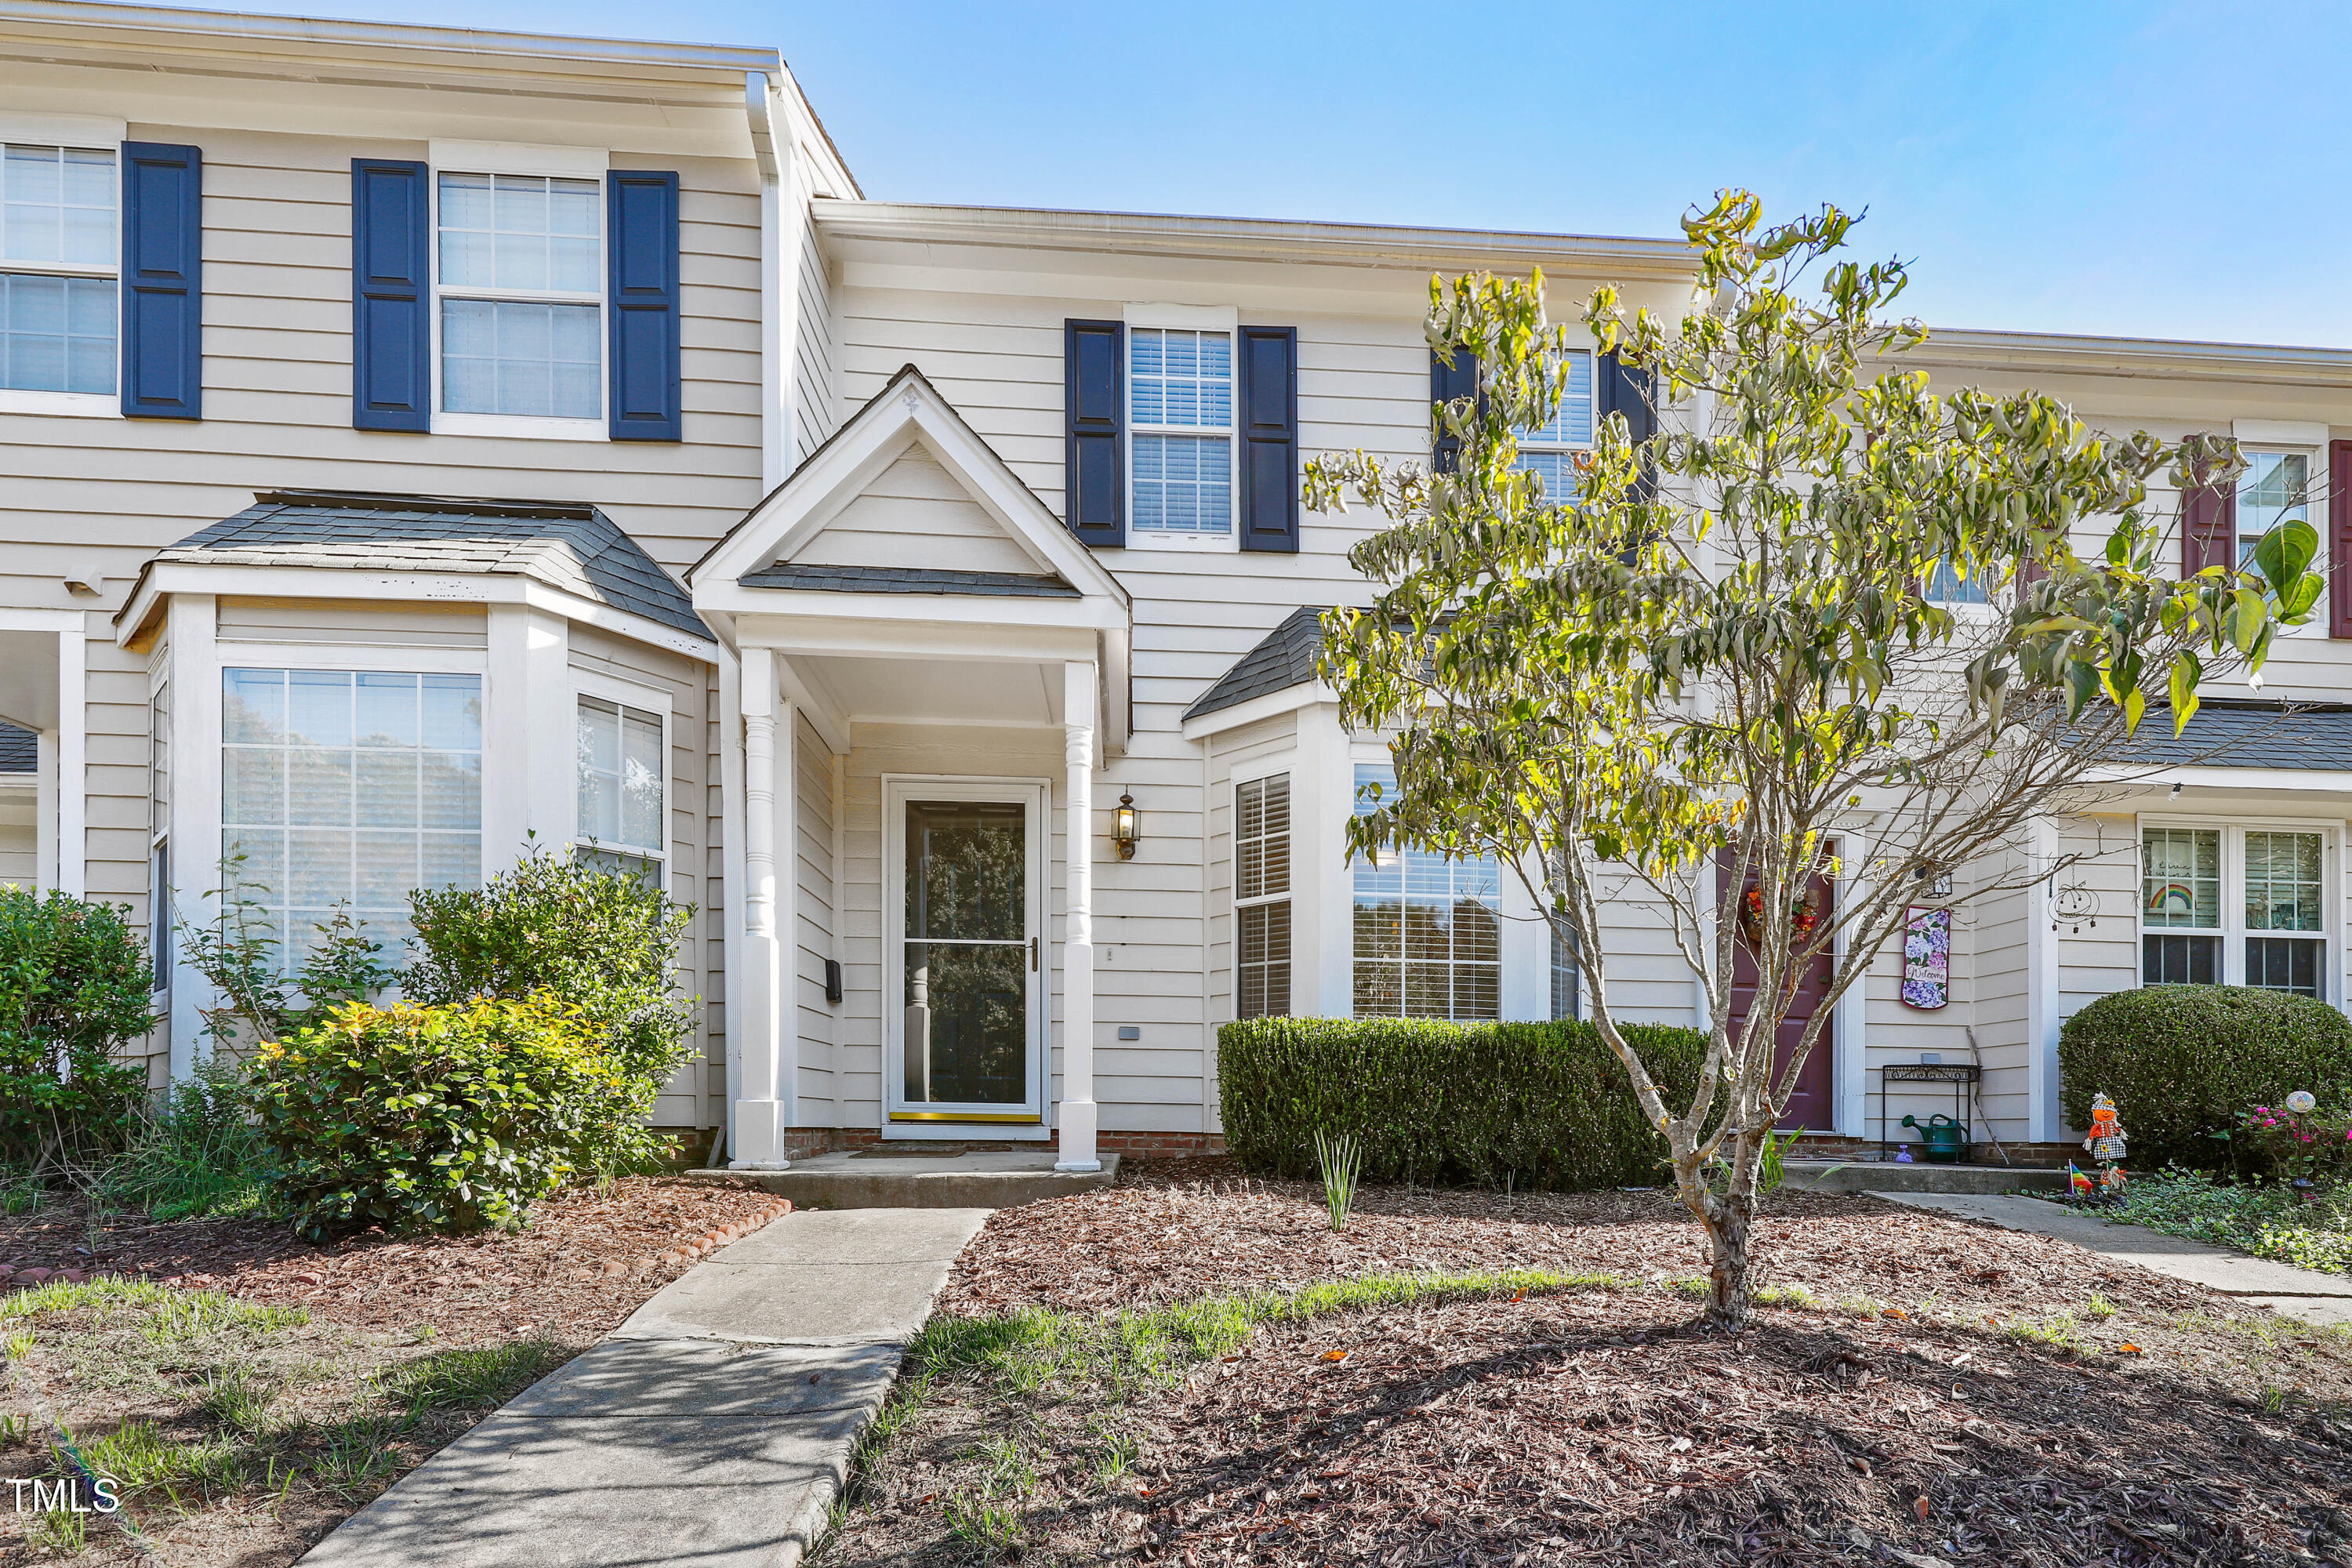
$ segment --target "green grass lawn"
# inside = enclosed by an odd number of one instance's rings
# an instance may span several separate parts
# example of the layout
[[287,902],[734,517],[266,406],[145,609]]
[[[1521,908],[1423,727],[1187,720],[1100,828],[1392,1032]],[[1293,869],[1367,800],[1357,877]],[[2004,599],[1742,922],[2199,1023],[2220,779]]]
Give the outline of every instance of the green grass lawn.
[[2228,1183],[2195,1173],[2169,1170],[2158,1174],[2133,1177],[2120,1205],[2086,1211],[2110,1222],[2134,1224],[2168,1234],[2220,1245],[2305,1268],[2336,1273],[2352,1273],[2352,1193],[2332,1193],[2315,1205],[2284,1185]]

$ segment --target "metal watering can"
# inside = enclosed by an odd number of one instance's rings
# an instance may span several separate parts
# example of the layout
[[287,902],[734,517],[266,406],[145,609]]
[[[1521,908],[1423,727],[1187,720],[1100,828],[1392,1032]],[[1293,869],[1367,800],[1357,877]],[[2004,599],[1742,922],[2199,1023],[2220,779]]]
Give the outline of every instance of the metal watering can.
[[1924,1141],[1923,1154],[1926,1162],[1938,1163],[1961,1163],[1970,1141],[1967,1125],[1944,1113],[1936,1113],[1924,1124],[1910,1113],[1902,1118],[1901,1126],[1919,1131]]

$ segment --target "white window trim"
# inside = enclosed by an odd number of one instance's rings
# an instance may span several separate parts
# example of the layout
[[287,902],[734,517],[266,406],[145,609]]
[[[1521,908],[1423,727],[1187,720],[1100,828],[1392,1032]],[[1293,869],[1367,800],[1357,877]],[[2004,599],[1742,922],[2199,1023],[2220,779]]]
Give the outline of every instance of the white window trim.
[[573,671],[572,710],[573,734],[576,742],[579,700],[586,696],[656,715],[661,723],[662,793],[662,844],[649,855],[635,847],[586,843],[581,838],[577,800],[578,779],[576,755],[574,759],[572,831],[567,839],[575,847],[590,847],[614,854],[656,861],[662,868],[662,887],[670,887],[667,872],[675,853],[676,831],[672,819],[678,805],[675,756],[678,720],[670,693],[596,672]]
[[105,152],[114,159],[117,258],[108,264],[0,259],[0,271],[19,274],[103,279],[116,281],[116,392],[107,395],[0,387],[0,414],[121,419],[124,340],[120,256],[123,218],[121,144],[128,132],[122,121],[82,116],[0,116],[0,142]]
[[[2344,897],[2338,847],[2341,841],[2334,819],[2253,818],[2141,813],[2134,835],[2133,889],[2136,935],[2133,954],[2136,986],[2147,985],[2141,938],[2149,935],[2217,935],[2221,942],[2220,984],[2246,985],[2245,939],[2268,933],[2250,930],[2245,921],[2245,837],[2247,833],[2284,832],[2318,835],[2321,839],[2321,928],[2315,933],[2281,933],[2321,942],[2321,999],[2341,1009],[2344,1005],[2340,908]],[[2147,828],[2217,829],[2221,836],[2221,925],[2216,928],[2149,927],[2145,921],[2144,836]]]
[[[1513,868],[1498,859],[1496,910],[1498,923],[1496,1022],[1540,1021],[1549,1018],[1549,923],[1528,897]],[[1355,770],[1360,765],[1394,769],[1394,758],[1386,744],[1358,741],[1346,747],[1339,821],[1343,824],[1353,816],[1356,805]],[[1342,877],[1344,919],[1337,922],[1337,940],[1342,942],[1348,989],[1338,1016],[1354,1018],[1354,968],[1357,961],[1354,945],[1354,861],[1350,860]],[[1458,1019],[1465,1024],[1487,1020]]]
[[[551,148],[520,144],[435,142],[428,171],[430,308],[428,313],[432,384],[430,433],[549,440],[610,441],[611,388],[609,210],[606,204],[607,155],[601,150]],[[445,293],[441,279],[440,179],[446,174],[478,174],[595,179],[599,187],[598,281],[593,301],[598,313],[596,339],[599,346],[598,414],[582,418],[445,411],[444,407],[442,321]],[[584,291],[468,288],[453,289],[445,297],[464,300],[581,304],[592,303]],[[540,153],[583,153],[583,161],[568,167],[551,167]],[[487,154],[444,163],[443,154]],[[585,167],[585,156],[593,153],[594,167]]]
[[[1128,330],[1122,340],[1121,396],[1122,481],[1125,487],[1126,544],[1132,549],[1238,553],[1241,476],[1239,310],[1232,306],[1192,306],[1160,303],[1129,303],[1123,308],[1122,319]],[[1202,437],[1209,432],[1205,426],[1138,426],[1132,417],[1132,333],[1137,328],[1224,332],[1230,344],[1233,378],[1232,415],[1226,432],[1229,447],[1229,525],[1222,535],[1139,529],[1135,524],[1133,438],[1136,434]]]

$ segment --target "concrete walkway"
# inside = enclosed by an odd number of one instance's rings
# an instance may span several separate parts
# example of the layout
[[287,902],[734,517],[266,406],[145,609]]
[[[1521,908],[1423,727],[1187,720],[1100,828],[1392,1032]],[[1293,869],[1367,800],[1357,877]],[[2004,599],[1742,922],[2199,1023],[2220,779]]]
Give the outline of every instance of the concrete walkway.
[[987,1209],[880,1209],[793,1215],[733,1244],[664,1289],[610,1336],[496,1412],[328,1536],[301,1561],[310,1568],[592,1568],[688,1563],[699,1568],[791,1568],[815,1540],[845,1479],[853,1447],[897,1374],[904,1343],[924,1322],[952,1261],[985,1221]]
[[2018,1194],[1982,1195],[1879,1190],[1871,1195],[2070,1242],[2102,1257],[2147,1268],[2322,1327],[2352,1324],[2352,1277],[2307,1270],[2222,1247],[2129,1225],[2111,1223],[2041,1200]]
[[1106,1188],[1114,1183],[1121,1156],[1104,1152],[1099,1172],[1082,1173],[1055,1171],[1056,1151],[1047,1144],[1024,1150],[925,1152],[923,1146],[900,1143],[856,1152],[837,1152],[803,1158],[779,1172],[689,1171],[687,1178],[740,1185],[747,1183],[789,1199],[799,1208],[1003,1208]]

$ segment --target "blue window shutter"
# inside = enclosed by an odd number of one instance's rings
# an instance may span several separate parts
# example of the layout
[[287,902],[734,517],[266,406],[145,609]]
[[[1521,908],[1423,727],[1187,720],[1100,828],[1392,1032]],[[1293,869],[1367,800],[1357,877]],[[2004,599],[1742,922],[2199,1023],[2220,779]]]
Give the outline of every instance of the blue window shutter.
[[1290,327],[1242,326],[1239,330],[1239,405],[1241,441],[1241,550],[1297,553],[1300,538],[1299,489],[1297,474],[1297,330]]
[[1124,329],[1122,321],[1066,321],[1066,521],[1072,532],[1090,548],[1118,547],[1125,545],[1125,491],[1123,468],[1124,395]]
[[352,160],[352,426],[363,429],[423,432],[429,430],[432,386],[429,267],[430,227],[429,172],[424,163],[377,159]]
[[1656,419],[1651,399],[1652,377],[1648,371],[1625,365],[1616,352],[1599,357],[1597,412],[1601,417],[1612,411],[1624,415],[1632,440],[1639,444],[1656,433]]
[[677,174],[614,169],[607,174],[609,267],[609,431],[613,440],[677,441],[682,440],[681,346],[678,216],[679,181]]
[[1445,430],[1436,406],[1477,395],[1477,362],[1474,353],[1466,348],[1458,351],[1449,362],[1433,351],[1431,388],[1433,444],[1432,467],[1437,472],[1451,472],[1458,466],[1461,440]]
[[122,188],[121,320],[122,354],[121,412],[128,416],[194,420],[202,417],[202,169],[200,151],[193,146],[125,142],[121,147]]

